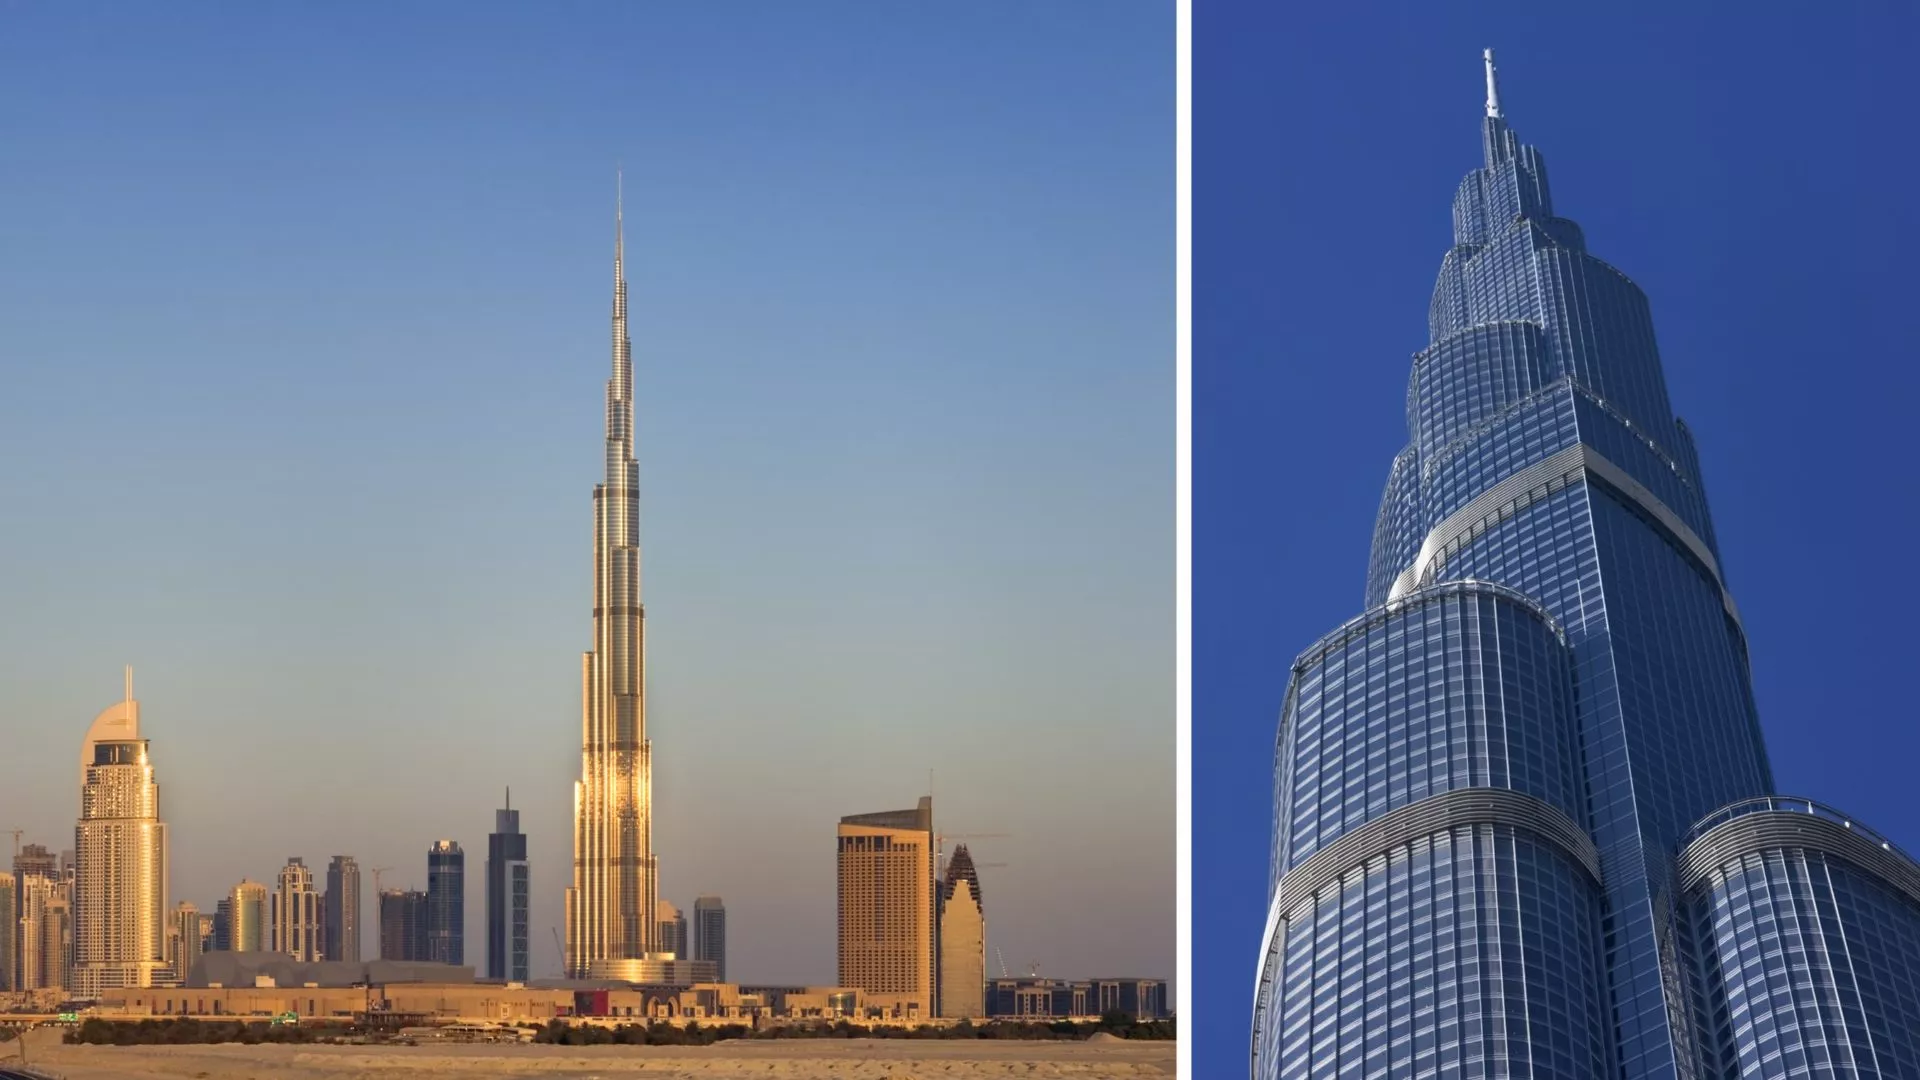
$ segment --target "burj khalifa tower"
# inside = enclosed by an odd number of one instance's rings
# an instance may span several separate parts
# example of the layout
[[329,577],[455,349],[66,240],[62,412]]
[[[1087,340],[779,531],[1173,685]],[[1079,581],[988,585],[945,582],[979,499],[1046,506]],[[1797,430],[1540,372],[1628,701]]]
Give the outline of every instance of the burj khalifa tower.
[[566,895],[565,973],[574,978],[641,978],[656,955],[657,863],[652,849],[651,750],[646,727],[644,610],[641,599],[638,527],[638,472],[633,443],[633,371],[627,325],[627,290],[623,267],[623,223],[617,202],[612,325],[612,371],[606,390],[604,478],[593,492],[594,578],[593,647],[582,656],[582,774],[574,789],[573,883]]

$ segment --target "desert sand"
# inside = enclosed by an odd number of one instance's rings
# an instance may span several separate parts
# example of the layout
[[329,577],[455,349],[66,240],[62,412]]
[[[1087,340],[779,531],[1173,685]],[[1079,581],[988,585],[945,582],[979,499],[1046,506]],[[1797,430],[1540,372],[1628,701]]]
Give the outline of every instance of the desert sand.
[[[29,1064],[72,1080],[342,1080],[353,1078],[396,1080],[471,1077],[505,1080],[583,1080],[624,1077],[707,1080],[823,1080],[829,1078],[904,1080],[977,1080],[981,1078],[1154,1078],[1175,1076],[1174,1042],[1070,1042],[835,1040],[736,1041],[705,1047],[571,1047],[540,1045],[347,1046],[239,1045],[127,1047],[63,1045],[56,1030],[34,1031],[28,1044]],[[17,1047],[5,1045],[7,1064],[17,1063]]]

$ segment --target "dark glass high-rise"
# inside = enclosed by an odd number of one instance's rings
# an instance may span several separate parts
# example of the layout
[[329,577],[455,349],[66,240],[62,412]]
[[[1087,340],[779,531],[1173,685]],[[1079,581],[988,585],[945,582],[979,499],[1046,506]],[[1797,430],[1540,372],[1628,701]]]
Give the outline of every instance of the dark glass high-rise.
[[1628,277],[1588,252],[1581,228],[1554,213],[1543,157],[1507,126],[1488,51],[1481,166],[1468,174],[1452,201],[1453,236],[1429,306],[1430,343],[1415,356],[1405,405],[1410,442],[1393,460],[1374,534],[1364,611],[1295,660],[1278,733],[1268,921],[1256,986],[1251,1059],[1255,1079],[1481,1077],[1653,1080],[1796,1077],[1920,1078],[1920,867],[1889,841],[1824,805],[1776,796],[1750,687],[1745,628],[1726,582],[1691,433],[1671,411],[1646,297]]
[[450,840],[438,840],[429,849],[426,925],[427,960],[438,963],[464,965],[464,855],[458,843]]
[[511,809],[509,792],[507,807],[496,811],[496,828],[489,838],[486,871],[487,953],[486,972],[489,979],[523,982],[529,978],[529,868],[526,837],[519,829],[519,811]]

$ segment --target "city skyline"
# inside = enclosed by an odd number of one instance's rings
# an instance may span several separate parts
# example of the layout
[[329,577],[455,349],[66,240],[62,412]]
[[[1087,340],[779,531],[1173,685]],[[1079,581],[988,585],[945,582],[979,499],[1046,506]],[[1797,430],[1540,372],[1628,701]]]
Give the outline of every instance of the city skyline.
[[[623,162],[645,535],[660,896],[727,896],[730,975],[802,983],[832,972],[832,875],[820,852],[834,820],[918,788],[926,770],[955,829],[1016,834],[974,849],[995,862],[993,935],[1013,963],[1064,973],[1174,970],[1174,881],[1133,872],[1141,857],[1173,862],[1173,799],[1170,376],[1172,60],[1159,13],[1118,15],[1097,51],[1065,13],[1032,13],[1020,42],[985,15],[879,17],[880,50],[850,45],[798,12],[745,39],[703,14],[617,15],[593,33],[482,13],[459,43],[416,14],[382,22],[374,56],[359,33],[320,37],[298,65],[267,64],[279,16],[231,28],[135,15],[88,45],[105,81],[29,64],[7,72],[67,120],[23,137],[54,139],[50,170],[0,180],[35,216],[7,263],[35,268],[0,305],[25,369],[0,431],[6,451],[47,464],[6,484],[11,507],[46,528],[6,537],[7,556],[37,573],[6,580],[4,724],[21,732],[5,769],[7,824],[57,848],[72,825],[74,792],[24,762],[65,759],[123,662],[139,666],[174,839],[171,894],[208,910],[236,880],[270,881],[289,854],[394,868],[384,884],[426,888],[421,847],[444,836],[477,853],[502,786],[515,788],[532,871],[531,967],[554,972],[578,761],[582,483],[597,472],[606,348],[606,216],[613,172]],[[402,57],[483,92],[502,63],[538,70],[525,112],[390,109],[418,92]],[[91,245],[142,282],[104,318],[71,253]],[[1068,809],[1130,823],[1132,837],[1087,845],[1017,825]],[[628,35],[654,60],[593,73],[570,61],[605,32]],[[163,74],[182,62],[266,88],[223,105]],[[1073,917],[1087,888],[1111,893],[1117,916],[1094,925]],[[239,131],[268,158],[206,171]],[[84,493],[102,468],[121,470],[109,517]],[[267,801],[327,807],[326,817],[235,814]],[[881,100],[839,78],[851,65],[902,90]],[[484,941],[483,903],[469,890],[467,943]],[[253,113],[276,100],[306,135]],[[303,613],[263,623],[265,594]],[[750,840],[728,852],[701,843],[713,831]],[[56,19],[21,31],[71,38]],[[265,312],[298,312],[295,335]],[[102,105],[137,99],[139,118]]]

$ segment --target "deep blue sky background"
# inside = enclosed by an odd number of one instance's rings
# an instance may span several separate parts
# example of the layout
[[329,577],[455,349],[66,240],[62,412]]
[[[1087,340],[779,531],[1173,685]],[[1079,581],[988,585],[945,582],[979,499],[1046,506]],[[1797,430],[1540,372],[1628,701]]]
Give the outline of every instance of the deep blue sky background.
[[1242,1075],[1266,884],[1273,740],[1291,658],[1360,609],[1372,522],[1390,458],[1404,442],[1403,400],[1411,353],[1426,344],[1425,315],[1435,272],[1449,244],[1449,201],[1462,175],[1478,164],[1482,47],[1497,50],[1504,110],[1517,131],[1546,155],[1557,211],[1582,223],[1592,251],[1632,277],[1649,293],[1674,406],[1695,430],[1728,576],[1748,628],[1759,709],[1780,789],[1829,801],[1920,851],[1920,805],[1912,796],[1920,744],[1910,692],[1914,653],[1907,546],[1920,524],[1910,466],[1920,385],[1913,318],[1920,281],[1912,54],[1920,23],[1911,5],[1748,6],[1711,15],[1706,5],[1201,5],[1194,21],[1194,435],[1193,966],[1197,1076]]
[[173,894],[208,909],[242,875],[269,881],[289,855],[394,867],[387,885],[424,887],[428,843],[451,836],[468,851],[468,960],[481,964],[485,838],[507,786],[531,840],[534,971],[553,973],[580,751],[579,652],[590,643],[591,488],[601,475],[616,163],[624,162],[661,893],[686,908],[703,892],[726,898],[733,978],[817,984],[835,979],[834,825],[841,815],[911,807],[932,780],[942,830],[1012,834],[977,844],[991,945],[1013,969],[1171,977],[1174,966],[1174,20],[1167,5],[804,4],[0,5],[0,826],[58,848],[72,845],[78,743],[133,663],[173,841]]

